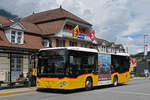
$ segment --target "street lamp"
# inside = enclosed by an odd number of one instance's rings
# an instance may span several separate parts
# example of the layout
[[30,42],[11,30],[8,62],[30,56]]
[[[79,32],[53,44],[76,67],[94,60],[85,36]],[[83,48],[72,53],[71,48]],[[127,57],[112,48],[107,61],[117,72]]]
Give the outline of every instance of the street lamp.
[[146,36],[150,36],[150,35],[146,35],[148,34],[144,35],[144,59],[146,57],[148,48],[148,42],[146,40]]

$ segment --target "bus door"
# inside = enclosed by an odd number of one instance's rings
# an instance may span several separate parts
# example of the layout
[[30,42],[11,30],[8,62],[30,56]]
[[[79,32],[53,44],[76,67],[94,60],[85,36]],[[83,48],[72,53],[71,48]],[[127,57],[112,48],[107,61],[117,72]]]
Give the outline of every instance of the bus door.
[[102,53],[98,53],[98,85],[106,85],[111,84],[111,67],[110,69],[111,65],[111,55],[109,54]]

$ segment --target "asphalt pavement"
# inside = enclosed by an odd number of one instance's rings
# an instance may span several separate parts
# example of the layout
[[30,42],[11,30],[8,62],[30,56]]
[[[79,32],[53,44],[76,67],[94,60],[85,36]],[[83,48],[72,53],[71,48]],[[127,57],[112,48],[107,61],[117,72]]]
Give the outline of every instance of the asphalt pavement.
[[[33,91],[31,91],[22,93],[18,93],[10,95],[6,95],[0,96],[0,100],[150,100],[150,79],[146,78],[148,79],[135,79],[127,83],[121,85],[117,87],[107,86],[95,87],[93,90],[89,91],[85,91],[82,89],[74,90],[70,91],[54,90],[40,91],[36,91],[35,88],[31,88],[29,89]],[[10,92],[8,91],[7,91],[5,92]],[[1,91],[0,93],[2,93]]]

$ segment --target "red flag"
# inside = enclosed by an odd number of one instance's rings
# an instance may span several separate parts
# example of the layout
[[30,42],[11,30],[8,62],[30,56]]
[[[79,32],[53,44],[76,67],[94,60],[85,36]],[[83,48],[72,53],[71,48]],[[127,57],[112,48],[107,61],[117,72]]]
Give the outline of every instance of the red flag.
[[93,29],[92,31],[89,35],[90,38],[93,42],[95,39],[95,31]]

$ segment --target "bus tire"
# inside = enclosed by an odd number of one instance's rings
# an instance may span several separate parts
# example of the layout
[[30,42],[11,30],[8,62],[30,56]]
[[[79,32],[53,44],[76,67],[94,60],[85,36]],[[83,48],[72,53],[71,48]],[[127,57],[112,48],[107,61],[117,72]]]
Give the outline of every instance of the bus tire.
[[92,89],[93,87],[93,85],[92,78],[88,77],[85,82],[85,90],[87,91]]
[[118,84],[118,77],[116,76],[114,76],[113,81],[113,85],[115,88]]

